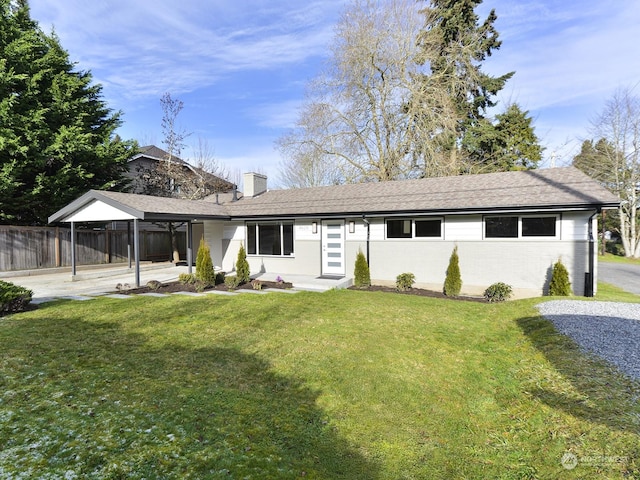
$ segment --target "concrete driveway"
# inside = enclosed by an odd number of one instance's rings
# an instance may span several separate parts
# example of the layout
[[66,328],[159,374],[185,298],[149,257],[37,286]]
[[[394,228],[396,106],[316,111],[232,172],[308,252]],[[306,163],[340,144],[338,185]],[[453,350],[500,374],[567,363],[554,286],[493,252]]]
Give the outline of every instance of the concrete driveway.
[[607,283],[614,285],[628,292],[640,295],[640,265],[634,265],[603,262],[599,262],[598,267],[598,280]]
[[[82,296],[94,296],[116,291],[116,284],[135,286],[135,269],[130,269],[125,265],[119,265],[111,265],[99,266],[79,267],[77,274],[73,279],[69,268],[49,269],[15,272],[0,272],[0,279],[33,290],[33,304],[42,303],[57,298],[72,298]],[[181,265],[177,266],[168,263],[156,263],[142,264],[140,276],[142,286],[151,280],[166,282],[177,280],[180,273],[187,273],[189,267]]]

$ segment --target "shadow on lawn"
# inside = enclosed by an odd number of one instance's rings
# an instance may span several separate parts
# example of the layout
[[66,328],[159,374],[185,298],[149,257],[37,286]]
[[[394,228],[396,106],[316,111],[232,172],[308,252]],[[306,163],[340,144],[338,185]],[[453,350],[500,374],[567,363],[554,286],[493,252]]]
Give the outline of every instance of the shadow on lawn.
[[[338,435],[316,404],[318,393],[294,379],[274,373],[269,363],[256,355],[226,346],[192,349],[173,344],[158,345],[159,339],[125,331],[117,324],[68,319],[47,318],[40,320],[27,320],[18,327],[26,329],[3,348],[7,361],[0,365],[0,377],[10,371],[13,380],[2,386],[15,392],[30,392],[27,404],[19,401],[25,397],[19,393],[0,406],[0,411],[12,410],[19,424],[0,426],[0,449],[12,447],[23,438],[49,438],[46,454],[51,472],[75,471],[79,477],[98,474],[102,478],[288,478],[375,479],[379,477],[378,468]],[[81,439],[69,449],[69,438],[57,435],[59,431],[72,432]],[[10,444],[1,440],[11,430],[14,434]],[[33,414],[33,405],[38,405],[38,415]]]
[[[552,322],[542,317],[520,318],[517,323],[538,350],[543,353],[557,371],[570,383],[574,390],[562,391],[549,389],[538,383],[536,387],[528,389],[532,395],[551,407],[591,422],[602,424],[614,429],[640,434],[640,409],[637,402],[640,397],[640,384],[622,373],[600,358],[586,353],[569,337],[558,332]],[[601,317],[595,320],[602,324],[605,320]]]

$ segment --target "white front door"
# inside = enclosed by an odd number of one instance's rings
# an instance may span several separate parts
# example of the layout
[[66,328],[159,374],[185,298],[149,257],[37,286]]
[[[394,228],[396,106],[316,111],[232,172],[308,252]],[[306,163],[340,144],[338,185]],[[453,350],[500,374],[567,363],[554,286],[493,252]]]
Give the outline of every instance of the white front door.
[[344,245],[345,225],[343,220],[326,220],[322,222],[322,275],[344,276],[345,272]]

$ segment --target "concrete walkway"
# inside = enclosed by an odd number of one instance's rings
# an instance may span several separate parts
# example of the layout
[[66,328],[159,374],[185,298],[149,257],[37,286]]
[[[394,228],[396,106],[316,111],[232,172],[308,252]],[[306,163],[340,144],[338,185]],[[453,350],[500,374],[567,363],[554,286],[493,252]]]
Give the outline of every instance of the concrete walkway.
[[[33,291],[32,303],[37,304],[57,299],[70,299],[83,300],[116,292],[118,284],[127,287],[135,288],[135,268],[130,269],[125,265],[119,266],[109,265],[79,266],[76,277],[72,277],[70,268],[48,269],[0,273],[0,279],[25,287]],[[168,263],[150,263],[141,265],[140,282],[142,286],[153,280],[165,283],[177,280],[180,274],[188,272],[188,268],[185,264],[176,266]],[[327,279],[301,275],[281,275],[284,280],[293,284],[294,291],[305,290],[321,292],[335,288],[347,288],[351,283],[351,279]],[[279,274],[274,273],[263,273],[255,276],[265,281],[275,281]],[[241,293],[258,293],[251,290],[242,290]]]

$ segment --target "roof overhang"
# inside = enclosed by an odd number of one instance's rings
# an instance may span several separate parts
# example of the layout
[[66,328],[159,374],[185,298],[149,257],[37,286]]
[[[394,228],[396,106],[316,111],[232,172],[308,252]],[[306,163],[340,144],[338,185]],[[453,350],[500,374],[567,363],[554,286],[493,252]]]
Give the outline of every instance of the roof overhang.
[[382,210],[376,211],[315,212],[317,213],[266,215],[244,215],[232,216],[231,220],[240,221],[275,220],[290,220],[302,218],[323,218],[374,217],[423,216],[464,215],[474,214],[479,215],[516,213],[523,214],[544,212],[549,213],[575,211],[595,211],[599,212],[604,209],[611,209],[618,208],[619,204],[615,203],[607,203],[598,205],[590,204],[556,205],[524,206],[509,206],[474,208],[448,209],[412,209],[388,211]]
[[71,222],[86,222],[103,221],[144,219],[145,215],[142,211],[133,208],[111,199],[101,194],[97,191],[92,190],[86,193],[49,217],[47,222],[52,223],[62,222],[66,223]]
[[148,211],[137,208],[112,198],[96,190],[91,190],[49,217],[48,223],[95,222],[105,222],[119,220],[132,220],[164,222],[175,222],[201,220],[226,220],[231,218],[227,215],[209,214],[201,212],[185,213],[174,212],[170,210],[164,212]]

